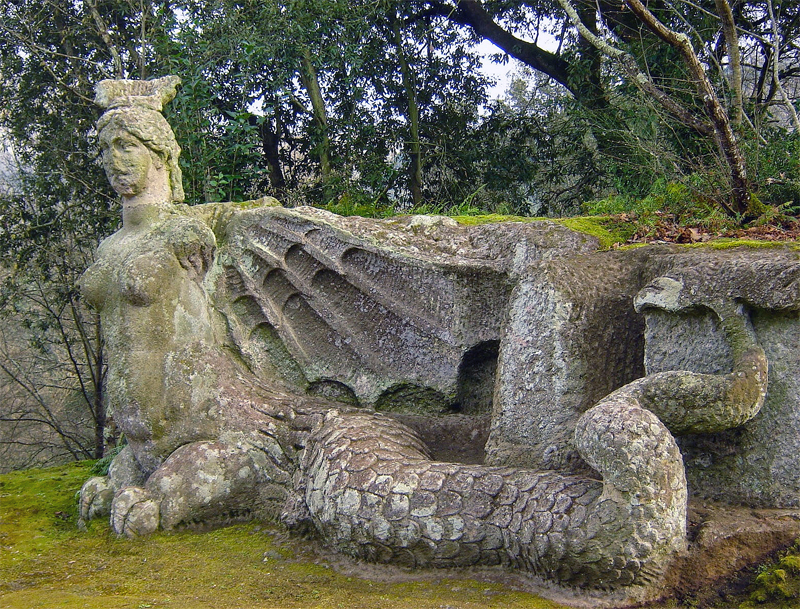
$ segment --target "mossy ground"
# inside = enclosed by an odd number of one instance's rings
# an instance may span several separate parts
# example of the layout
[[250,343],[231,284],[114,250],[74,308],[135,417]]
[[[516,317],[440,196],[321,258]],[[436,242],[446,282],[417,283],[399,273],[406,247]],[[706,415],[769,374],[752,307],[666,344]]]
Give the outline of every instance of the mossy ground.
[[156,535],[131,541],[113,536],[106,522],[91,522],[86,533],[77,530],[75,493],[90,475],[90,461],[50,469],[20,471],[0,476],[0,609],[73,608],[89,609],[202,608],[228,609],[297,608],[414,608],[502,608],[556,609],[562,606],[528,593],[514,591],[499,584],[466,579],[455,579],[449,574],[436,580],[395,582],[373,581],[336,572],[307,542],[286,536],[279,528],[251,523],[203,533],[189,532]]

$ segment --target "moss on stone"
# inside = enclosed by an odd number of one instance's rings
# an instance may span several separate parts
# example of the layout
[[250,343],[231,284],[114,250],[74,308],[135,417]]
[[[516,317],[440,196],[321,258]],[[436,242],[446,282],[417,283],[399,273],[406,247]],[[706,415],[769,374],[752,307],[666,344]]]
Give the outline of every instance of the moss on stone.
[[800,603],[800,544],[796,544],[774,563],[762,566],[751,587],[749,599],[740,605],[740,609],[753,609],[757,608],[770,609],[796,609]]
[[[605,250],[617,246],[621,249],[633,249],[646,246],[646,243],[623,245],[632,237],[636,230],[636,223],[622,221],[612,216],[584,216],[564,218],[526,217],[509,215],[489,214],[474,216],[455,216],[454,219],[461,224],[470,226],[502,222],[531,222],[548,221],[557,223],[572,230],[596,237],[600,242],[600,249]],[[739,247],[760,248],[771,248],[788,247],[795,251],[800,251],[800,243],[796,241],[765,241],[752,239],[732,238],[719,238],[712,241],[688,244],[675,244],[681,247],[694,248],[708,248],[716,250],[721,250]]]
[[113,536],[107,522],[91,521],[86,532],[79,532],[76,523],[75,493],[90,475],[91,461],[49,469],[20,471],[0,476],[0,607],[60,607],[80,609],[161,608],[198,609],[212,607],[223,609],[246,607],[250,609],[284,608],[415,609],[434,609],[446,606],[463,608],[566,609],[562,605],[494,583],[428,572],[427,579],[408,581],[409,575],[395,570],[395,581],[374,581],[353,575],[336,572],[313,544],[289,536],[276,525],[254,524],[238,525],[203,533],[188,531],[171,534],[159,533],[133,541]]
[[526,217],[508,215],[490,214],[479,216],[455,216],[454,219],[462,225],[471,226],[493,223],[506,222],[538,222],[547,221],[559,224],[574,231],[589,235],[598,239],[600,243],[600,249],[609,249],[615,245],[624,243],[633,233],[636,227],[631,223],[621,222],[609,216],[589,216],[562,218]]
[[620,222],[607,216],[588,216],[584,217],[579,217],[559,219],[553,220],[570,229],[596,237],[600,242],[601,249],[609,249],[615,245],[624,244],[633,234],[635,230],[635,226],[631,223]]
[[794,250],[800,250],[800,244],[794,241],[790,242],[782,241],[763,241],[750,239],[728,238],[720,238],[708,242],[687,244],[680,244],[681,247],[692,248],[709,248],[715,250],[725,250],[740,247],[768,249],[769,248],[776,248],[789,247]]
[[543,218],[524,217],[520,216],[495,214],[485,214],[487,215],[463,216],[455,216],[452,218],[460,224],[467,226],[483,225],[484,224],[504,222],[530,222],[543,220]]

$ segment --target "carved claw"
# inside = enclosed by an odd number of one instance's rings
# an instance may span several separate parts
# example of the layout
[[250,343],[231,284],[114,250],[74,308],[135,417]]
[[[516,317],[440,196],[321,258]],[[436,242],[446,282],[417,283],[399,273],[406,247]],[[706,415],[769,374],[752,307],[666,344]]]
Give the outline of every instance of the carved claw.
[[114,491],[107,476],[93,477],[86,481],[80,490],[79,509],[79,517],[81,521],[86,522],[95,518],[106,517],[110,514],[112,501],[114,496]]
[[124,535],[129,538],[139,537],[153,533],[158,529],[160,521],[159,504],[151,492],[141,487],[125,487],[117,492],[111,505],[111,525],[114,532],[118,535]]

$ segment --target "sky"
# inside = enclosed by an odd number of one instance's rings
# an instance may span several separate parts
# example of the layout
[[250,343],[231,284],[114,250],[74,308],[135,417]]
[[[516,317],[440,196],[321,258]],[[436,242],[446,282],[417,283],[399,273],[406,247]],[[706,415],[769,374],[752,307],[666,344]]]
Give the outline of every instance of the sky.
[[476,47],[483,57],[482,64],[482,73],[490,77],[496,81],[496,84],[488,90],[489,99],[495,99],[503,97],[519,62],[511,57],[508,62],[504,64],[500,64],[496,63],[491,60],[491,55],[501,52],[494,44],[488,41],[484,40]]

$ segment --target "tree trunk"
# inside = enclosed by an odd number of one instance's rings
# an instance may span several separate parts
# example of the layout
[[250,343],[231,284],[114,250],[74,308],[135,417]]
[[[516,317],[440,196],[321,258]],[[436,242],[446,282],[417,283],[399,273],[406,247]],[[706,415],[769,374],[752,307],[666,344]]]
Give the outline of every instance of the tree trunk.
[[491,42],[508,54],[536,70],[548,75],[572,93],[576,99],[590,109],[595,109],[601,106],[609,106],[601,86],[599,88],[599,79],[590,78],[581,84],[569,76],[573,65],[556,54],[538,47],[535,43],[529,42],[517,37],[496,23],[479,0],[459,0],[455,11],[443,9],[438,13],[454,22],[469,26],[481,37]]
[[410,126],[410,140],[407,144],[410,158],[409,177],[409,186],[412,196],[412,202],[415,207],[422,204],[422,157],[419,133],[419,109],[417,99],[415,77],[402,48],[402,37],[398,21],[393,19],[392,24],[394,39],[398,55],[404,88],[408,102],[408,115]]
[[746,164],[733,131],[730,121],[706,74],[705,70],[693,49],[690,40],[686,35],[672,31],[665,26],[638,0],[625,0],[626,4],[647,27],[662,40],[677,50],[682,56],[695,83],[698,95],[703,101],[704,107],[714,129],[715,140],[721,155],[726,161],[730,175],[733,204],[730,210],[744,219],[754,214],[751,206],[750,187],[746,173]]
[[302,66],[300,72],[300,78],[311,100],[314,121],[318,137],[316,148],[318,155],[323,179],[327,181],[331,175],[330,144],[328,129],[328,123],[326,110],[316,71],[313,65],[310,50],[304,46],[302,50]]
[[707,136],[713,136],[721,157],[728,167],[731,185],[732,205],[725,201],[718,202],[729,214],[744,219],[754,214],[751,208],[750,186],[746,174],[746,165],[732,129],[731,123],[686,35],[669,30],[638,0],[625,0],[626,4],[642,23],[662,40],[676,49],[683,56],[709,119],[707,122],[699,120],[688,110],[655,85],[650,77],[639,69],[634,58],[629,54],[596,35],[582,22],[571,0],[558,0],[581,34],[606,55],[616,61],[636,86],[659,102],[664,108],[688,126]]
[[264,121],[259,127],[259,132],[262,143],[263,154],[267,164],[269,180],[272,188],[278,196],[286,192],[286,184],[284,175],[281,167],[279,154],[280,134],[280,123],[276,114],[274,131],[268,121]]
[[797,133],[800,133],[800,120],[796,111],[792,100],[786,93],[781,82],[780,75],[780,39],[778,29],[778,25],[774,13],[772,0],[767,0],[768,13],[772,24],[773,42],[772,64],[773,70],[773,80],[774,86],[780,95],[783,103],[789,115],[791,121]]
[[728,0],[715,0],[717,11],[720,17],[728,55],[730,62],[731,74],[729,79],[732,97],[732,118],[735,128],[741,126],[743,114],[742,74],[738,35],[731,6]]

